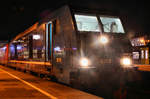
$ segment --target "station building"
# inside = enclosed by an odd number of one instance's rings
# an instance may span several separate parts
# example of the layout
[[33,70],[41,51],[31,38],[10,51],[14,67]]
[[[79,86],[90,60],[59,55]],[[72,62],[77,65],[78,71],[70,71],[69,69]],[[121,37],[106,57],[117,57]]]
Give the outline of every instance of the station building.
[[131,43],[133,47],[132,51],[133,59],[134,64],[150,64],[150,36],[142,36],[138,37],[131,39]]

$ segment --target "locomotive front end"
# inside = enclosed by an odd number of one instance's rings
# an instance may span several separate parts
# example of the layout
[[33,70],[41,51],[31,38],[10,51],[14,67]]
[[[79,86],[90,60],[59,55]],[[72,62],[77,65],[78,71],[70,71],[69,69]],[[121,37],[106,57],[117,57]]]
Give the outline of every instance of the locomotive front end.
[[85,86],[88,88],[103,89],[103,91],[98,91],[102,93],[104,92],[109,93],[114,88],[122,83],[124,78],[124,69],[127,68],[132,67],[132,63],[131,54],[131,45],[129,40],[125,32],[120,19],[118,18],[120,17],[106,16],[102,16],[95,14],[96,15],[79,14],[75,14],[74,17],[76,30],[77,32],[77,45],[78,53],[76,56],[74,63],[77,68],[77,76],[78,81],[81,85],[81,87]]
[[116,64],[122,66],[131,66],[132,64],[132,62],[129,55],[124,56],[125,53],[130,54],[131,45],[129,40],[126,35],[120,19],[117,17],[107,16],[80,14],[75,14],[74,17],[75,19],[75,23],[77,31],[77,35],[78,53],[81,58],[77,58],[81,60],[79,60],[80,65],[87,65],[83,67],[86,67],[91,66],[96,68],[100,68],[102,64],[103,65],[109,65]]

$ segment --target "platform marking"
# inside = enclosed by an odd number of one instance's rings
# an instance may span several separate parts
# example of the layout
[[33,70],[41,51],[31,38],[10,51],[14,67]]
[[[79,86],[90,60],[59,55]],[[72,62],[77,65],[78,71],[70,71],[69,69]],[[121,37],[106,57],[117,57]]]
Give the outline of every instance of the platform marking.
[[54,99],[58,99],[56,97],[52,95],[45,91],[44,91],[37,87],[26,81],[8,72],[2,69],[0,69],[2,71],[6,73],[11,76],[20,81],[33,88],[42,93],[50,98]]

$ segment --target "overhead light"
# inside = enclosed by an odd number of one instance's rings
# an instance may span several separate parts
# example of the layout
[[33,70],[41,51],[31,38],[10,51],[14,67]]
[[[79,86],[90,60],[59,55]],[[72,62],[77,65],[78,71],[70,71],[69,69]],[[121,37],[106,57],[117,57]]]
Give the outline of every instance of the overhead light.
[[54,51],[61,51],[60,47],[58,47],[60,46],[56,47],[55,46]]
[[17,50],[21,50],[22,48],[22,46],[21,45],[17,45]]

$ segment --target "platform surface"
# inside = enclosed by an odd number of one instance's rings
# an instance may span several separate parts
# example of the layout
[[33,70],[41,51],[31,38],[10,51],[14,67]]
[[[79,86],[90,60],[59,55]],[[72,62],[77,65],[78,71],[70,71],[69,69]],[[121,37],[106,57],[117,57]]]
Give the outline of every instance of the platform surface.
[[0,99],[103,99],[103,98],[87,93],[84,92],[67,86],[43,79],[39,77],[34,76],[30,74],[26,73],[11,69],[12,68],[5,67],[1,65],[0,66]]
[[138,67],[138,70],[141,71],[145,71],[150,72],[150,65],[148,64],[134,64],[134,66]]

